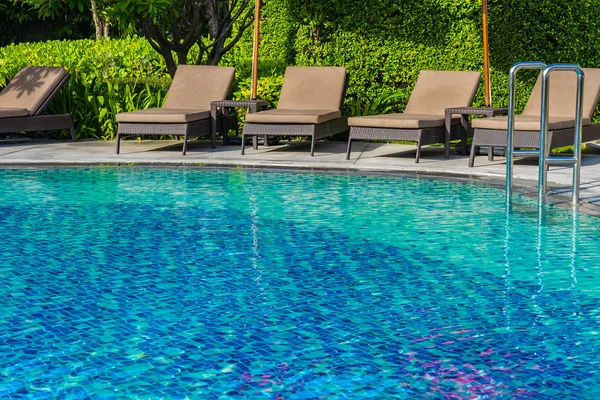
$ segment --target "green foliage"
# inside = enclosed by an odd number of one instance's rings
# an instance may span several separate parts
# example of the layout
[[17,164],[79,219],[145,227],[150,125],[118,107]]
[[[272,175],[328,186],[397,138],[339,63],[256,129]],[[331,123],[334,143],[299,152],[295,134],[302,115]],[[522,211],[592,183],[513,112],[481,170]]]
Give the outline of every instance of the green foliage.
[[[257,97],[262,100],[267,100],[271,106],[276,107],[283,82],[283,75],[274,75],[267,77],[263,77],[258,80],[257,91]],[[248,99],[250,98],[251,84],[251,80],[247,78],[238,82],[238,89],[233,92],[234,99],[239,100]]]
[[18,42],[40,40],[69,38],[73,39],[90,37],[91,31],[90,27],[91,19],[88,13],[82,13],[78,10],[67,7],[61,2],[52,0],[52,7],[41,0],[0,0],[0,46]]
[[[269,102],[269,107],[276,107],[278,102],[279,96],[283,82],[283,75],[270,71],[274,75],[259,78],[257,88],[257,99],[266,100]],[[231,97],[236,100],[245,100],[250,99],[251,85],[251,81],[249,77],[245,78],[239,79]],[[239,108],[237,110],[239,125],[243,123],[246,112],[247,111]]]
[[[420,70],[427,69],[470,70],[483,71],[483,53],[481,33],[481,2],[473,0],[370,0],[367,7],[363,1],[351,0],[268,0],[262,27],[264,43],[276,42],[281,45],[277,49],[266,45],[261,48],[261,60],[286,59],[278,54],[281,48],[286,48],[289,65],[330,65],[345,66],[351,75],[346,107],[366,99],[373,99],[394,93],[410,94]],[[585,0],[562,1],[550,0],[489,0],[489,28],[493,105],[506,107],[508,98],[508,69],[516,61],[537,60],[548,62],[574,62],[587,67],[600,66],[600,2]],[[536,77],[536,73],[524,73],[520,76],[518,109],[523,107]],[[483,105],[483,79],[475,100],[475,105]],[[403,109],[408,97],[400,98],[399,110]]]
[[358,97],[354,100],[350,102],[349,114],[353,116],[364,116],[384,114],[395,112],[398,112],[398,104],[402,103],[408,95],[404,93],[395,93],[393,94],[382,94],[373,98],[365,97]]
[[118,18],[121,23],[127,23],[132,20],[137,23],[139,19],[147,18],[157,22],[162,16],[168,16],[179,13],[182,5],[186,0],[178,0],[174,1],[168,0],[130,0],[128,1],[111,1],[110,15]]
[[[480,0],[370,0],[367,7],[362,0],[266,0],[262,9],[259,96],[276,104],[286,65],[336,65],[346,67],[350,75],[346,106],[346,113],[362,115],[403,110],[421,69],[483,70]],[[62,102],[64,109],[72,110],[81,136],[111,138],[114,133],[114,115],[116,111],[159,105],[169,81],[163,60],[143,39],[126,39],[95,43],[90,41],[58,42],[0,48],[0,87],[24,64],[63,65],[74,76]],[[600,67],[600,1],[580,0],[565,1],[547,0],[489,0],[489,21],[493,106],[507,106],[508,70],[516,61],[573,62],[586,67]],[[249,98],[253,29],[248,29],[234,48],[223,56],[220,64],[236,66],[235,99]],[[111,2],[115,18],[126,16],[134,4],[143,5],[130,20],[140,17],[156,20],[164,13],[174,13],[167,0]],[[527,71],[520,74],[518,89],[518,110],[524,106],[537,74]],[[200,49],[195,45],[186,56],[192,64],[200,57]],[[475,100],[475,105],[483,105],[483,79]],[[0,2],[0,22],[6,7],[7,2]]]
[[53,41],[43,43],[12,45],[0,49],[0,87],[4,86],[24,65],[38,65],[63,66],[72,76],[67,85],[49,105],[49,111],[55,113],[71,113],[79,138],[94,138],[113,139],[116,134],[116,124],[115,117],[116,113],[161,106],[171,81],[166,71],[162,59],[153,51],[145,40],[137,38],[129,38],[120,40],[113,39],[109,40]]
[[174,77],[178,65],[188,63],[191,48],[196,47],[194,64],[203,65],[218,65],[224,55],[228,53],[242,37],[244,32],[252,23],[254,16],[254,0],[150,0],[130,0],[115,3],[111,8],[110,15],[127,24],[133,24],[141,35],[145,37],[156,51],[164,58],[168,72]]
[[[261,23],[260,27],[261,37],[259,54],[260,58],[259,77],[264,78],[282,76],[287,66],[295,64],[294,36],[296,27],[292,22],[287,5],[281,0],[270,0],[265,2],[261,10]],[[236,70],[236,81],[241,82],[251,77],[251,69],[254,31],[252,27],[245,31],[242,38],[232,50],[223,56],[220,64],[234,66]]]
[[12,20],[18,23],[25,22],[31,19],[32,15],[30,8],[27,4],[20,1],[14,0],[9,0],[7,1],[0,2],[0,16],[2,16],[3,20],[7,22]]
[[[75,10],[82,16],[89,13],[91,9],[91,0],[20,0],[21,3],[25,5],[30,6],[32,10],[36,10],[40,18],[59,18],[70,10]],[[109,13],[112,13],[112,9],[115,4],[119,4],[119,2],[115,0],[95,0],[96,5],[99,14],[105,16]]]

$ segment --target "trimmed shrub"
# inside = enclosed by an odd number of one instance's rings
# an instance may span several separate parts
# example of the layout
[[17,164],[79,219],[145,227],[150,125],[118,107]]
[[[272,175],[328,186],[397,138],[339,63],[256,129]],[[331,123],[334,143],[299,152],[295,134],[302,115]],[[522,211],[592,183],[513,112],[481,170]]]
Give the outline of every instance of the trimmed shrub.
[[23,66],[32,65],[63,66],[72,77],[65,87],[49,105],[49,113],[71,113],[79,138],[101,138],[109,140],[116,136],[116,114],[120,112],[161,106],[171,79],[166,72],[163,61],[144,39],[135,38],[105,40],[51,41],[39,43],[27,43],[0,48],[0,87],[4,87],[7,83]]
[[[393,94],[403,94],[396,109],[402,111],[421,69],[483,70],[483,56],[481,24],[481,1],[433,0],[422,1],[372,0],[367,3],[354,0],[314,0],[303,2],[291,0],[268,0],[263,23],[264,42],[270,42],[271,27],[292,25],[293,29],[279,29],[276,34],[278,43],[293,43],[292,64],[303,65],[330,65],[345,66],[351,74],[346,106]],[[508,69],[517,61],[541,60],[547,63],[572,62],[587,67],[600,66],[600,3],[582,0],[559,2],[552,0],[489,0],[489,27],[493,104],[506,107],[508,99]],[[536,72],[522,72],[518,89],[518,109],[523,108],[536,77]],[[277,52],[266,46],[261,49],[261,56],[270,60]],[[483,105],[483,79],[475,100],[475,105]]]
[[[63,66],[71,75],[71,80],[49,105],[48,110],[52,113],[71,113],[79,138],[98,138],[109,140],[115,139],[117,130],[116,113],[162,106],[171,82],[162,59],[143,38],[130,37],[123,39],[63,41],[53,41],[12,45],[0,49],[0,88],[4,87],[21,68],[27,65]],[[223,64],[236,65],[236,80],[232,94],[234,99],[246,99],[250,97],[250,63],[245,69],[238,53],[234,53]],[[271,104],[276,105],[283,79],[282,75],[276,72],[285,68],[281,65],[280,68],[262,72],[264,76],[259,81],[259,98],[268,100]],[[69,137],[68,132],[62,132],[61,137]],[[251,63],[251,56],[246,62]],[[195,56],[192,50],[190,57]],[[240,118],[244,115],[242,110]]]
[[[328,65],[345,66],[351,75],[346,102],[346,113],[365,114],[383,111],[402,111],[421,69],[482,70],[481,5],[479,1],[452,0],[401,1],[395,0],[372,0],[367,3],[355,0],[270,0],[265,2],[262,15],[261,34],[259,96],[274,103],[278,96],[286,65]],[[114,138],[116,126],[114,116],[117,112],[160,106],[170,82],[163,61],[143,38],[98,41],[59,41],[11,46],[0,48],[0,87],[25,64],[62,65],[73,75],[68,87],[50,106],[52,112],[72,112],[80,137]],[[588,68],[600,65],[600,3],[583,0],[560,2],[553,0],[489,0],[490,42],[493,106],[507,106],[508,70],[516,61],[573,62]],[[235,99],[248,98],[253,32],[250,28],[235,48],[223,58],[222,64],[236,66],[236,81],[233,91]],[[517,111],[523,108],[537,75],[536,71],[525,71],[519,77]],[[475,98],[475,105],[483,105],[483,81]]]

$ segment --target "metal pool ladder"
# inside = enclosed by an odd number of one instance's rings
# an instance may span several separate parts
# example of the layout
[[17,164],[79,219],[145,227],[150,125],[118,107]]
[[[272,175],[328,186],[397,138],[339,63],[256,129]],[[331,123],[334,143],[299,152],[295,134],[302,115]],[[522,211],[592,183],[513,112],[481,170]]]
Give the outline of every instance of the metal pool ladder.
[[[551,165],[573,165],[572,192],[572,204],[574,208],[579,203],[580,185],[581,155],[582,126],[583,112],[582,108],[584,84],[584,72],[580,66],[573,64],[552,64],[548,66],[541,62],[518,62],[511,67],[509,75],[509,89],[508,120],[506,158],[506,203],[509,208],[512,200],[513,154],[539,154],[538,189],[538,210],[542,212],[547,188],[547,168]],[[570,71],[575,72],[577,76],[576,119],[574,133],[574,153],[572,157],[556,156],[550,156],[548,134],[549,105],[549,76],[554,71]],[[524,69],[535,69],[542,70],[541,118],[540,125],[540,145],[539,150],[514,151],[514,122],[515,118],[516,76],[518,71]]]

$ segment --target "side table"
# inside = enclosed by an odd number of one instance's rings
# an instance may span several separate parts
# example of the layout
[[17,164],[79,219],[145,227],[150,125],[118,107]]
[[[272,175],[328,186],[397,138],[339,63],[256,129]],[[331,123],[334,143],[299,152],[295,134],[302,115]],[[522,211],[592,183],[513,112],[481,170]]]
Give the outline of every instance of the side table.
[[[223,113],[226,117],[227,115],[226,109],[239,107],[248,108],[250,113],[256,112],[260,109],[268,108],[269,104],[267,100],[221,100],[211,102],[212,138],[216,137],[218,110],[219,108],[223,109]],[[223,134],[223,145],[228,145],[228,136],[226,130]],[[253,138],[255,148],[256,146],[257,137]]]
[[463,130],[461,140],[461,155],[466,155],[467,149],[467,141],[470,125],[468,122],[468,115],[482,115],[486,117],[491,117],[499,115],[505,115],[509,112],[507,108],[475,107],[454,107],[445,109],[445,158],[448,159],[450,151],[450,134],[451,130],[452,116],[457,114],[461,116],[461,123]]

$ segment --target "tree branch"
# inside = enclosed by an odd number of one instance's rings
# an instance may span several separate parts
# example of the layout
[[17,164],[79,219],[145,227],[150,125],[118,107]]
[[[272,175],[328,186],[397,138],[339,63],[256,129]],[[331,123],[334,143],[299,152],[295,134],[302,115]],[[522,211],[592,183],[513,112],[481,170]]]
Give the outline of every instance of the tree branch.
[[[252,24],[254,9],[250,4],[255,0],[172,0],[169,8],[157,13],[137,8],[133,14],[137,16],[139,22],[138,27],[156,51],[164,57],[169,72],[172,76],[176,69],[175,54],[179,63],[186,63],[189,51],[194,44],[198,44],[199,50],[198,58],[194,61],[198,64],[205,63],[215,65],[219,62],[223,55],[229,51],[239,42],[244,32]],[[139,7],[140,1],[131,0]],[[237,26],[236,34],[231,36]]]

